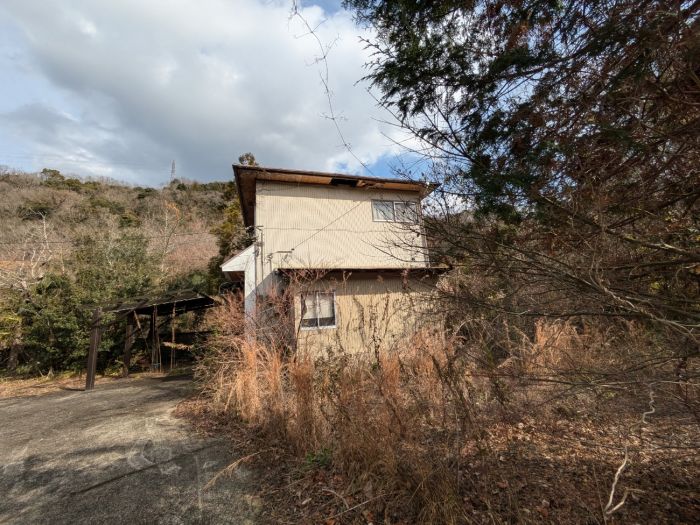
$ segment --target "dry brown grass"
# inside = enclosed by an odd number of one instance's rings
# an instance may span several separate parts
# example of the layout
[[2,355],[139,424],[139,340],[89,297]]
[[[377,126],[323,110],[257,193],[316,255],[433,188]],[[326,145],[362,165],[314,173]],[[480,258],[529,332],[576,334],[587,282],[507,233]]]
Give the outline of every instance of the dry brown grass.
[[[0,399],[6,398],[27,397],[42,395],[60,391],[70,390],[80,391],[84,390],[85,384],[85,375],[79,374],[62,373],[54,376],[50,376],[27,378],[10,377],[0,378]],[[140,372],[138,373],[132,373],[127,380],[133,380],[152,377],[165,377],[164,373]],[[110,383],[116,381],[123,381],[124,379],[120,376],[99,376],[95,379],[97,385]]]
[[[85,385],[84,377],[74,376],[46,377],[22,379],[16,378],[8,378],[0,379],[0,399],[7,398],[35,396],[62,390],[81,390]],[[107,382],[113,380],[110,378],[97,378],[95,382],[100,383]]]
[[[664,386],[675,364],[663,363],[658,336],[630,323],[605,328],[562,322],[537,321],[532,337],[512,329],[508,358],[497,360],[483,356],[496,335],[475,321],[468,338],[424,331],[391,351],[370,351],[365,355],[302,355],[246,339],[230,320],[241,320],[234,300],[215,314],[214,326],[219,327],[209,355],[197,372],[219,415],[237,417],[278,446],[336,473],[320,490],[338,495],[325,504],[332,523],[347,522],[408,523],[532,523],[544,521],[575,523],[632,522],[690,522],[700,511],[692,479],[698,474],[697,446],[698,422],[694,417],[698,398],[697,384],[691,381],[679,388]],[[614,475],[627,450],[631,459],[613,499],[617,502],[627,493],[626,503],[612,514],[605,511]],[[632,358],[637,364],[653,357],[657,366],[628,371]],[[649,389],[654,392],[654,413],[642,418],[649,409]]]

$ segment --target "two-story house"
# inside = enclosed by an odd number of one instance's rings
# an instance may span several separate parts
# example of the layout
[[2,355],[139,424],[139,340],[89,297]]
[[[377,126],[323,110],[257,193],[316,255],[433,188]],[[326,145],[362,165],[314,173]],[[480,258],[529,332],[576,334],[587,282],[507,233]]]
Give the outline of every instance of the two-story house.
[[[255,243],[224,263],[221,270],[230,278],[243,281],[245,313],[252,326],[268,323],[288,323],[298,349],[320,350],[330,346],[346,351],[355,352],[370,346],[389,345],[419,329],[426,321],[439,271],[430,267],[421,215],[421,200],[435,188],[419,182],[250,166],[235,165],[234,170],[244,224],[255,233]],[[267,301],[282,295],[281,290],[290,298],[286,307],[290,314],[287,319],[265,315]]]

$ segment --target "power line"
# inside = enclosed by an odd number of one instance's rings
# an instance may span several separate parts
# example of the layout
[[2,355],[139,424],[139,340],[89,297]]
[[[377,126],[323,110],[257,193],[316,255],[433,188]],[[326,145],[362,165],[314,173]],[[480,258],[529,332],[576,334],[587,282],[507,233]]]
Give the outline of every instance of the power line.
[[330,44],[325,47],[316,30],[323,22],[314,28],[310,25],[308,21],[302,14],[300,8],[300,1],[294,0],[292,4],[292,11],[291,16],[298,18],[306,28],[308,32],[305,36],[309,35],[314,38],[319,48],[320,54],[314,61],[319,67],[319,75],[326,99],[330,114],[325,117],[332,121],[337,134],[341,141],[343,146],[350,154],[370,175],[375,176],[370,168],[352,149],[351,144],[347,141],[339,124],[339,117],[335,111],[332,92],[330,88],[329,73],[328,55],[338,38]]
[[361,205],[366,203],[364,201],[360,201],[352,207],[344,212],[344,213],[340,215],[320,229],[297,244],[290,249],[293,251],[302,244],[306,242],[328,228],[330,226],[348,214],[353,211]]

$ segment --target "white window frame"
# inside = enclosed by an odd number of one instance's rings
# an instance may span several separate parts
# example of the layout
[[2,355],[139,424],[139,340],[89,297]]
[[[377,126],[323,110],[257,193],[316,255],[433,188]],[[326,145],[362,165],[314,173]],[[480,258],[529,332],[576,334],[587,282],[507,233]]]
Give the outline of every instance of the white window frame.
[[[333,329],[337,328],[338,316],[336,296],[336,291],[324,291],[314,290],[299,294],[300,302],[300,306],[299,329],[304,331],[313,330]],[[303,309],[304,305],[303,301],[305,296],[314,294],[315,298],[315,304],[318,305],[318,294],[332,294],[333,301],[334,325],[320,326],[318,325],[319,320],[318,316],[315,317],[316,321],[316,326],[303,326]]]
[[[396,216],[396,212],[395,207],[393,201],[377,199],[372,199],[372,216],[373,222],[395,222]],[[392,203],[392,211],[394,218],[393,220],[388,220],[377,218],[375,218],[374,207],[375,203]]]
[[[419,224],[419,207],[417,201],[398,201],[378,199],[372,199],[372,218],[373,222],[382,222],[389,223],[389,222],[405,224]],[[392,203],[393,216],[393,220],[387,220],[375,218],[374,209],[374,202],[388,203]],[[396,208],[396,204],[412,204],[415,208],[415,221],[402,221],[398,220],[398,216]]]
[[[419,217],[418,202],[414,201],[394,201],[394,212],[395,222],[406,224],[419,224]],[[398,219],[397,204],[402,205],[407,205],[409,204],[413,206],[415,215],[415,220],[411,221],[403,221]]]

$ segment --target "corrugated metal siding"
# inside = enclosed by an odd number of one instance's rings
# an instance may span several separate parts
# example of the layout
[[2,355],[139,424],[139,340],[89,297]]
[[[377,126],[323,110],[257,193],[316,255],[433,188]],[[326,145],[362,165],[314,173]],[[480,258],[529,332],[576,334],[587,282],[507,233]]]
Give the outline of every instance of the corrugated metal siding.
[[[409,229],[398,223],[376,222],[372,220],[372,199],[418,202],[418,194],[411,192],[390,192],[378,190],[294,184],[258,181],[256,193],[256,225],[262,236],[262,249],[263,265],[261,278],[280,266],[291,268],[371,268],[425,267],[424,241],[416,225]],[[277,253],[294,249],[292,254]]]
[[[428,326],[435,328],[441,321],[441,316],[437,313],[435,285],[437,277],[432,276],[417,280],[406,280],[400,276],[384,278],[369,274],[362,274],[343,279],[324,278],[311,283],[296,285],[295,304],[295,327],[297,335],[297,351],[317,354],[324,353],[329,350],[353,353],[372,352],[376,349],[390,349],[422,328]],[[301,308],[300,295],[311,291],[334,291],[336,299],[336,328],[300,329]]]

